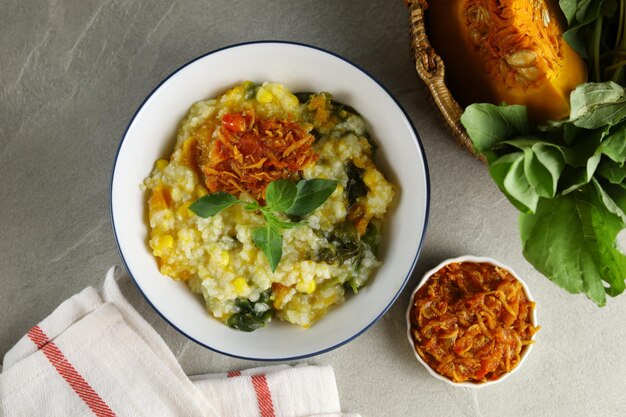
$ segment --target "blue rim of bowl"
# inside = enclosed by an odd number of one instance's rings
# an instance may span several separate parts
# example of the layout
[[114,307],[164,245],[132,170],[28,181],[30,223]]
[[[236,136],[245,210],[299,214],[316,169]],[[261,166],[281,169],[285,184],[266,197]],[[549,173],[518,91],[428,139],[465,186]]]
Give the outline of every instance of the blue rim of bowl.
[[[109,189],[109,214],[117,249],[126,270],[145,300],[159,316],[182,335],[200,345],[210,350],[233,358],[264,362],[275,362],[297,360],[312,357],[326,353],[342,346],[357,338],[378,322],[396,301],[406,286],[413,272],[422,248],[428,225],[430,205],[430,185],[429,170],[426,155],[420,137],[407,112],[393,94],[376,78],[358,65],[338,54],[320,47],[292,41],[272,40],[260,40],[234,44],[213,50],[190,60],[176,69],[163,79],[147,96],[138,107],[128,124],[119,143],[114,160]],[[258,358],[242,356],[219,350],[195,339],[183,331],[174,324],[158,310],[146,295],[132,273],[121,250],[116,230],[115,221],[113,215],[112,196],[113,182],[119,154],[127,134],[137,115],[146,103],[162,85],[178,72],[197,61],[215,53],[225,50],[255,44],[280,44],[293,45],[313,49],[330,55],[340,59],[363,73],[382,88],[392,99],[403,114],[414,134],[423,159],[426,185],[426,197],[425,220],[421,238],[414,258],[410,268],[400,288],[389,303],[374,320],[358,332],[343,341],[332,346],[315,352],[281,358]]]

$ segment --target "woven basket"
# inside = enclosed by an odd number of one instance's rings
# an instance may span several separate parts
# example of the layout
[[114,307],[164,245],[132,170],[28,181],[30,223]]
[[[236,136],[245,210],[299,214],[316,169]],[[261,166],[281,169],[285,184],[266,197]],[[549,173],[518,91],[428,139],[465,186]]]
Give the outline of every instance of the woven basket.
[[444,82],[445,67],[441,58],[431,46],[427,37],[424,14],[428,7],[427,0],[404,0],[410,11],[410,39],[417,72],[428,88],[447,125],[460,144],[477,158],[484,161],[484,157],[476,151],[465,129],[460,122],[460,117],[464,110],[454,98]]

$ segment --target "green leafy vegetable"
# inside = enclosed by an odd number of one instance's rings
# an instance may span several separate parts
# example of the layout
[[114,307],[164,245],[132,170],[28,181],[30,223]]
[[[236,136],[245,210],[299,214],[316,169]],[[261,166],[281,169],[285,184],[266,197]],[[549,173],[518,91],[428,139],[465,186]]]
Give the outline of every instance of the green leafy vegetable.
[[589,75],[595,82],[578,85],[570,96],[570,116],[564,120],[548,122],[546,126],[532,126],[527,119],[525,109],[519,106],[496,106],[489,104],[472,104],[460,117],[476,149],[487,157],[490,173],[498,186],[520,212],[520,233],[526,259],[551,280],[571,292],[582,292],[599,305],[604,305],[607,295],[614,296],[624,292],[626,273],[626,256],[616,248],[616,235],[626,227],[626,97],[624,68],[626,64],[626,0],[559,0],[559,4],[567,20],[569,28],[563,36],[579,54],[588,59]]
[[343,284],[343,285],[346,290],[350,290],[355,294],[357,294],[359,289],[359,285],[356,279],[352,278],[348,280]]
[[[626,214],[622,205],[620,204],[624,195],[623,190],[618,187],[617,189],[614,189],[614,195],[611,195],[609,191],[602,186],[597,180],[593,179],[591,182],[595,189],[597,194],[607,210],[619,218],[622,222],[626,223]],[[610,184],[606,188],[610,189]]]
[[608,210],[595,191],[587,185],[575,192],[552,199],[542,199],[535,214],[521,214],[520,225],[524,255],[537,269],[560,286],[573,293],[584,292],[588,297],[599,305],[604,305],[606,300],[605,292],[612,296],[624,292],[624,279],[626,275],[626,257],[616,249],[616,236],[624,226],[624,222]]
[[284,212],[292,206],[296,197],[296,186],[290,180],[282,179],[273,182],[268,185],[266,189],[266,200],[268,205],[275,211]]
[[351,160],[346,163],[346,172],[348,179],[346,187],[346,192],[348,200],[348,208],[352,207],[356,203],[358,198],[366,195],[368,190],[363,180],[363,175],[365,170],[356,166]]
[[538,201],[538,195],[528,181],[524,174],[524,152],[515,152],[507,154],[492,162],[489,167],[489,171],[492,177],[502,192],[508,197],[512,204],[522,212],[534,212]]
[[624,88],[614,83],[582,84],[571,95],[572,113],[567,120],[550,123],[540,129],[520,119],[524,114],[518,106],[496,106],[489,104],[471,104],[461,118],[476,148],[486,153],[492,178],[514,206],[520,210],[520,233],[526,259],[551,280],[571,292],[582,292],[599,305],[605,305],[606,295],[614,296],[624,292],[626,273],[626,256],[616,248],[616,235],[626,226],[626,103],[622,102],[626,96]]
[[598,148],[600,152],[608,157],[614,162],[622,164],[626,161],[626,123],[607,137]]
[[334,180],[318,179],[314,179],[307,181],[301,181],[296,185],[297,192],[291,205],[283,211],[290,215],[303,216],[312,212],[324,203],[336,189],[338,182]]
[[361,240],[370,247],[371,250],[374,255],[377,255],[379,246],[381,239],[381,234],[378,228],[374,223],[370,222],[367,229],[365,233],[362,237]]
[[596,129],[601,127],[614,125],[622,120],[626,117],[626,93],[623,87],[611,81],[603,83],[590,83],[582,84],[572,91],[570,98],[571,110],[569,119],[566,121],[574,124],[575,126],[588,129]]
[[243,331],[250,332],[265,326],[274,314],[270,297],[271,295],[271,289],[262,293],[256,302],[252,302],[246,298],[240,298],[236,300],[235,305],[239,311],[230,316],[227,321],[227,325],[232,328]]
[[244,99],[246,100],[250,100],[256,97],[257,91],[258,91],[258,87],[255,83],[251,82],[247,82],[243,85],[245,85],[244,94]]
[[253,231],[253,239],[257,247],[258,247],[263,251],[267,258],[273,273],[276,269],[278,264],[282,256],[282,247],[283,239],[277,226],[270,224],[266,224],[264,227],[258,228]]
[[588,59],[591,79],[596,82],[611,80],[624,86],[624,68],[626,61],[623,51],[626,50],[626,2],[622,0],[584,0],[560,0],[559,4],[567,19],[569,28],[563,36],[573,49],[583,57]]
[[355,293],[366,283],[362,281],[363,276],[358,273],[362,261],[368,250],[375,255],[377,252],[380,239],[380,233],[377,227],[374,223],[370,223],[364,235],[360,237],[353,223],[347,220],[338,226],[325,237],[330,245],[323,247],[316,253],[315,260],[330,263],[338,262],[341,264],[349,261],[353,275],[344,282],[344,288]]
[[564,168],[565,162],[562,154],[559,149],[543,143],[539,142],[532,145],[529,150],[525,149],[525,164],[524,169],[527,174],[528,180],[531,185],[537,192],[540,197],[551,198],[555,196],[557,190],[558,180]]
[[626,166],[623,164],[618,164],[610,160],[603,159],[600,163],[596,171],[597,175],[607,180],[611,183],[615,184],[619,184],[623,183],[626,178]]
[[584,42],[589,35],[593,33],[593,25],[602,15],[602,7],[605,0],[560,0],[559,4],[565,15],[568,21],[569,28],[563,35],[566,41],[571,45],[573,49],[583,57],[588,58],[593,55],[593,51],[588,51],[587,46],[588,42]]
[[230,194],[225,192],[217,192],[215,193],[205,195],[194,202],[189,207],[190,210],[199,216],[204,218],[212,216],[229,207],[240,202],[239,200]]
[[295,184],[285,179],[281,179],[270,183],[266,189],[266,205],[262,207],[259,203],[241,201],[232,195],[225,192],[219,192],[208,194],[197,200],[189,206],[190,210],[199,216],[205,218],[216,215],[223,210],[235,204],[242,204],[245,210],[252,211],[260,211],[265,221],[265,226],[253,230],[253,241],[265,254],[273,273],[276,269],[282,256],[282,230],[300,226],[303,222],[295,222],[280,219],[278,213],[302,216],[309,214],[323,204],[334,191],[338,181],[322,179],[302,180]]
[[476,150],[480,152],[488,151],[501,141],[530,132],[530,128],[527,116],[526,107],[517,105],[509,106],[497,106],[490,104],[481,104],[470,105],[461,116],[461,121],[471,138]]
[[358,233],[354,225],[350,221],[346,221],[335,228],[326,238],[330,245],[321,249],[318,253],[317,260],[332,263],[336,261],[342,262],[355,257],[361,254],[363,249],[361,243]]

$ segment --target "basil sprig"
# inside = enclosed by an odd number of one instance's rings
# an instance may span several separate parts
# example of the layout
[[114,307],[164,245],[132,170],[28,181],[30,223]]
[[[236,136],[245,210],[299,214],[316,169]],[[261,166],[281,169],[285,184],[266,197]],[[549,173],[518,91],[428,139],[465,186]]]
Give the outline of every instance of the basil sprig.
[[271,270],[275,271],[282,256],[283,230],[299,226],[304,223],[281,220],[277,214],[282,213],[294,216],[303,216],[312,212],[323,204],[335,190],[338,182],[334,180],[319,179],[301,180],[296,184],[284,178],[270,183],[266,190],[266,205],[262,206],[255,202],[251,203],[242,201],[227,192],[219,192],[208,194],[200,198],[190,205],[189,209],[199,216],[205,218],[210,217],[235,204],[243,204],[246,210],[260,212],[265,220],[265,225],[254,230],[252,236],[256,246],[262,250],[267,257]]

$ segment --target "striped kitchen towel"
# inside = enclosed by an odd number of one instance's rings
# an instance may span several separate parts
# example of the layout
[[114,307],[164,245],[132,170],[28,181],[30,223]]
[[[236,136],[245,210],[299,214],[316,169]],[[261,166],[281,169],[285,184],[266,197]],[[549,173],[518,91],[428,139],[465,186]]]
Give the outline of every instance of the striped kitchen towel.
[[118,281],[130,279],[120,268],[112,268],[107,275],[103,288],[98,292],[90,287],[62,303],[53,313],[29,331],[4,357],[0,383],[0,415],[7,416],[199,416],[264,417],[349,416],[341,413],[333,369],[328,366],[273,366],[215,375],[187,376],[164,341],[123,296]]

